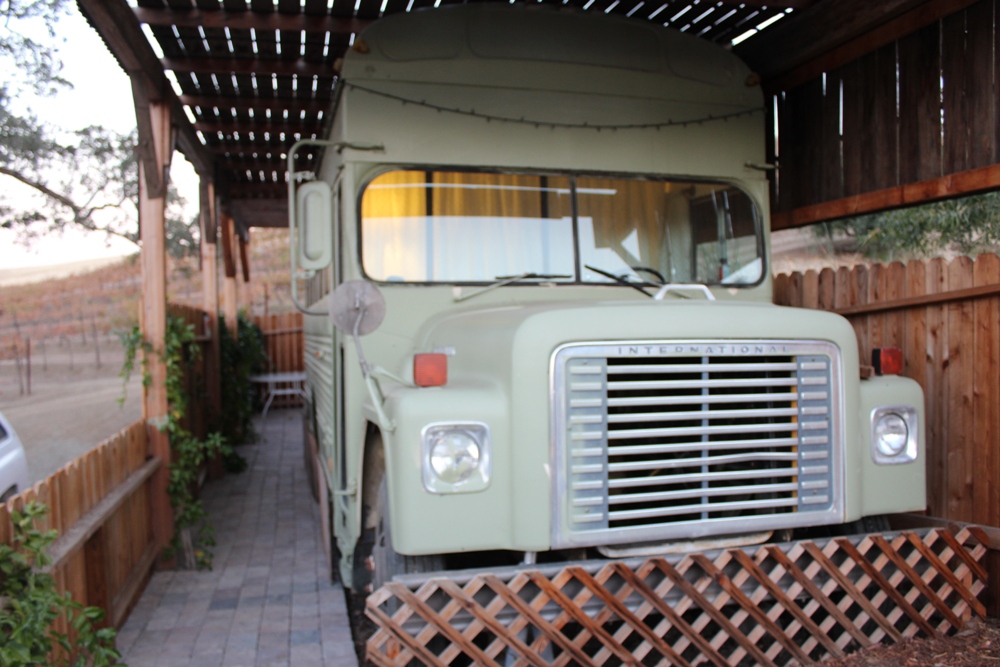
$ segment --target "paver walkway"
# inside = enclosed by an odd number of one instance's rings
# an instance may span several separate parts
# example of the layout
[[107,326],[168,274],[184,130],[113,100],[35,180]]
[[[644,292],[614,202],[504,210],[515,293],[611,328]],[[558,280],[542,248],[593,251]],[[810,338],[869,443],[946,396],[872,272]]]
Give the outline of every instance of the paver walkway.
[[341,585],[330,583],[319,537],[318,508],[312,498],[303,459],[301,416],[298,410],[275,410],[258,429],[262,435],[259,443],[238,449],[250,464],[244,473],[206,484],[202,494],[215,531],[214,571],[198,572],[156,572],[118,636],[118,647],[130,667],[228,667],[260,665],[357,667]]

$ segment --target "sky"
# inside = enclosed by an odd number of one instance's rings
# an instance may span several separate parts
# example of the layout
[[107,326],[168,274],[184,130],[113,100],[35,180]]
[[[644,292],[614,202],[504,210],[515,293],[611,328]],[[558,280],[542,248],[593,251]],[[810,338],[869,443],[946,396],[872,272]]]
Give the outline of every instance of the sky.
[[[56,24],[57,37],[63,41],[58,48],[63,67],[62,76],[73,84],[75,88],[61,90],[54,98],[32,98],[23,102],[42,120],[68,130],[74,130],[93,125],[101,125],[122,133],[129,132],[136,124],[129,79],[97,34],[80,14],[74,2],[68,3],[69,13]],[[72,230],[40,238],[27,248],[15,241],[16,235],[12,231],[0,229],[0,269],[57,264],[85,259],[133,254],[139,250],[136,245],[122,239],[107,239],[105,235]],[[195,215],[198,197],[197,178],[192,167],[179,153],[175,153],[172,163],[171,179],[187,202],[190,215]],[[30,198],[30,189],[0,175],[0,185],[11,198]],[[39,39],[49,39],[43,30],[30,32]]]

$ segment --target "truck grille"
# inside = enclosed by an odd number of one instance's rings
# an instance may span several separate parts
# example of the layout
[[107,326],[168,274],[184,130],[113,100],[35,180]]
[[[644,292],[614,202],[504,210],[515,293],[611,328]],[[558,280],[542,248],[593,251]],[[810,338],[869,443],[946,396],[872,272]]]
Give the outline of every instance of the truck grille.
[[566,345],[557,352],[554,366],[555,462],[558,496],[554,536],[557,546],[615,543],[696,537],[839,522],[841,518],[839,420],[840,350],[825,342],[746,341]]

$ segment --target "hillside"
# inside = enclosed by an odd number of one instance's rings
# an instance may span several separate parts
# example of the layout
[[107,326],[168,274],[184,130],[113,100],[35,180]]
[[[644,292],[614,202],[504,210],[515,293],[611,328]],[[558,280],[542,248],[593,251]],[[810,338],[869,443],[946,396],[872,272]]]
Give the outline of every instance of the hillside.
[[[0,286],[0,359],[13,359],[15,345],[23,352],[25,339],[31,339],[36,349],[39,344],[62,346],[69,339],[85,343],[96,333],[100,339],[130,327],[138,321],[138,307],[141,290],[141,271],[138,254],[89,272],[25,284]],[[256,314],[284,312],[292,309],[288,285],[288,248],[287,231],[280,229],[253,229],[250,247],[251,284],[240,284],[240,303],[247,311]],[[202,278],[197,257],[183,260],[168,260],[168,300],[201,307]]]

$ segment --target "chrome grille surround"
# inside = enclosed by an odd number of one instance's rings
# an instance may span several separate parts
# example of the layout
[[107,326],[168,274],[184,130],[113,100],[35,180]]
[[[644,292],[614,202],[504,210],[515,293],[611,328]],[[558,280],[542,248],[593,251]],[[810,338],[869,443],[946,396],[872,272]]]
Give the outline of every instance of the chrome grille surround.
[[844,521],[844,388],[840,348],[823,340],[685,340],[572,343],[557,348],[551,359],[551,460],[553,475],[552,548],[669,540],[840,523]]

